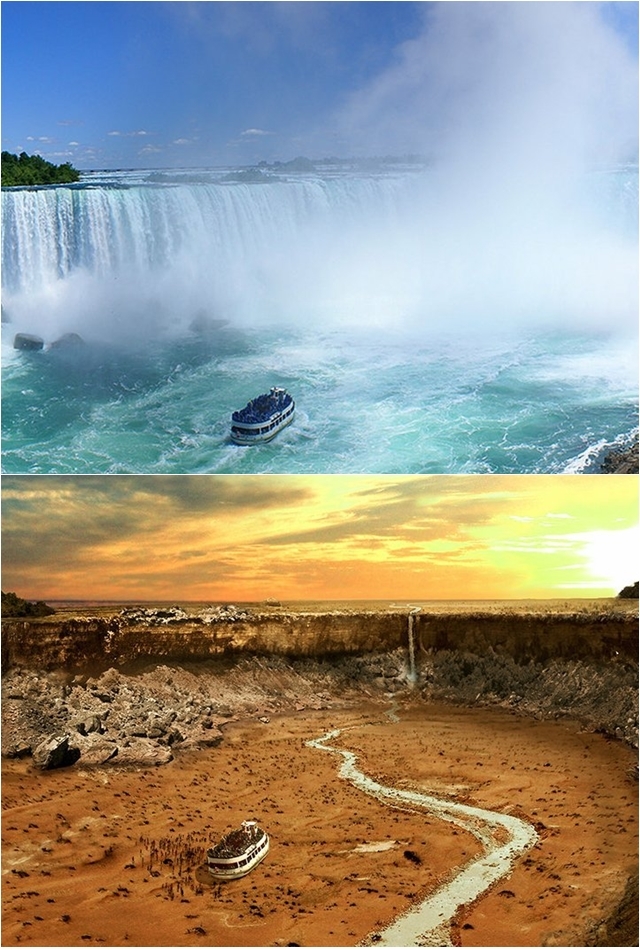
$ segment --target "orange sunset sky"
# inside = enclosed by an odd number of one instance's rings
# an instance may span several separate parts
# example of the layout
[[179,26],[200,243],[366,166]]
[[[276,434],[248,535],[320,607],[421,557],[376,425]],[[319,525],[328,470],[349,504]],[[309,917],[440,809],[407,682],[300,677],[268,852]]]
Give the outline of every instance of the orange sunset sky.
[[63,599],[205,601],[388,599],[567,598],[611,596],[638,577],[638,479],[634,476],[477,476],[221,476],[28,476],[2,477],[3,588],[29,599]]

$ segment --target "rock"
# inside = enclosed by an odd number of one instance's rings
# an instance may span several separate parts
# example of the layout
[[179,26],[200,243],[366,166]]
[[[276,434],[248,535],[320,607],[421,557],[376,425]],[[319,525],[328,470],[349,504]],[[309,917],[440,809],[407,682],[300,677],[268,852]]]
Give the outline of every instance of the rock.
[[618,597],[624,599],[639,599],[639,583],[637,580],[633,585],[629,585],[624,588],[619,592]]
[[66,333],[61,337],[50,345],[50,349],[68,347],[75,347],[81,345],[85,345],[85,342],[80,335],[72,332],[70,333]]
[[[97,691],[93,693],[94,697],[104,703],[113,703],[113,697],[111,694],[104,692]],[[117,686],[114,691],[115,692],[119,691],[118,690]]]
[[50,770],[74,764],[80,756],[79,748],[69,745],[69,735],[51,737],[40,743],[33,751],[33,760],[35,765],[42,770]]
[[172,745],[177,744],[183,742],[185,737],[178,729],[174,728],[165,736],[165,741],[168,745]]
[[627,448],[616,451],[611,451],[605,458],[601,466],[601,472],[608,474],[638,474],[639,470],[639,444],[637,439],[634,444]]
[[81,765],[102,765],[109,761],[118,755],[119,750],[118,745],[114,742],[94,735],[80,741],[80,761]]
[[79,733],[84,736],[94,732],[103,733],[104,731],[104,726],[100,717],[96,715],[93,715],[88,718],[77,723],[76,728]]
[[421,864],[422,860],[420,856],[413,850],[408,849],[404,851],[404,857],[408,860],[416,864]]
[[13,345],[15,349],[27,351],[35,351],[42,350],[44,346],[44,340],[40,337],[35,335],[24,333],[18,333],[15,335]]
[[228,325],[228,320],[211,318],[204,310],[199,310],[191,322],[189,328],[194,333],[204,336],[212,335],[224,327]]
[[173,759],[173,754],[167,746],[158,744],[151,740],[139,738],[131,741],[127,746],[119,748],[118,755],[118,766],[152,767],[165,764]]
[[23,758],[32,754],[32,749],[30,744],[27,741],[19,740],[14,743],[9,745],[3,749],[3,755],[9,758]]

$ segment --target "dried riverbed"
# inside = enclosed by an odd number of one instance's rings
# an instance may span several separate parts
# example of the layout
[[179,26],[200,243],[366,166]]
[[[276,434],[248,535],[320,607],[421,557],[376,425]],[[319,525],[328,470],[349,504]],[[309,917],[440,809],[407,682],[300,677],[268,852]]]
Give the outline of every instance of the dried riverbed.
[[[216,747],[181,752],[164,767],[76,767],[41,773],[26,758],[3,762],[3,945],[60,946],[180,946],[357,945],[380,933],[446,885],[484,854],[486,846],[469,830],[410,801],[413,793],[517,819],[535,828],[537,839],[498,883],[454,915],[449,932],[452,943],[464,946],[602,946],[611,933],[629,880],[637,866],[637,788],[634,750],[572,722],[537,721],[503,709],[468,709],[399,699],[394,722],[387,702],[353,698],[348,708],[333,694],[321,709],[245,709],[221,726],[223,741]],[[201,869],[207,844],[247,817],[256,817],[272,836],[269,857],[246,879],[211,887]],[[372,782],[408,793],[407,799],[390,803],[362,791],[339,776],[336,758],[307,744],[337,729],[341,736],[331,741],[358,757],[358,767]],[[509,829],[490,831],[497,844],[508,844]],[[636,945],[628,934],[615,945]]]

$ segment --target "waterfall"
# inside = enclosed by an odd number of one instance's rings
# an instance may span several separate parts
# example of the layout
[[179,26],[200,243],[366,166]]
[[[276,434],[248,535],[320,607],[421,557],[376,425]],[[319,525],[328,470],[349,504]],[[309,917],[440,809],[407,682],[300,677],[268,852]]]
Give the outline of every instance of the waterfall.
[[608,326],[618,318],[636,320],[637,242],[629,221],[637,190],[637,169],[626,168],[578,183],[567,212],[552,190],[533,220],[528,192],[514,206],[511,195],[498,196],[500,207],[487,208],[480,195],[478,209],[468,182],[453,180],[444,188],[436,170],[395,167],[381,174],[351,169],[320,174],[267,176],[261,182],[203,172],[172,179],[148,172],[134,180],[121,173],[68,186],[2,189],[2,257],[3,303],[15,330],[34,332],[46,339],[65,331],[116,339],[134,324],[142,335],[181,335],[199,313],[253,327],[268,324],[326,325],[451,327],[458,320],[517,320],[576,319],[583,327],[587,309]]
[[415,685],[417,681],[417,675],[415,653],[415,644],[414,617],[421,609],[421,607],[413,607],[408,616],[408,645],[409,667],[408,680],[411,686]]
[[198,310],[254,324],[261,317],[284,319],[296,315],[311,300],[328,305],[344,288],[346,269],[352,275],[360,270],[360,287],[370,305],[375,298],[367,289],[364,262],[373,252],[380,263],[393,259],[393,232],[397,233],[416,178],[401,174],[383,177],[296,178],[258,183],[197,182],[94,185],[2,191],[2,255],[3,303],[15,315],[26,309],[32,331],[48,334],[33,318],[58,307],[79,317],[62,328],[85,332],[90,310],[103,309],[98,323],[103,331],[117,313],[147,306],[166,311],[179,332]]

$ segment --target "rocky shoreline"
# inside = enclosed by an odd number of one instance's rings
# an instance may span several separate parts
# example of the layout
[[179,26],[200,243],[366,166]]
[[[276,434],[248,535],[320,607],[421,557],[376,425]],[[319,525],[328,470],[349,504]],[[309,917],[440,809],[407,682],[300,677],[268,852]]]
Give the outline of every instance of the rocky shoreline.
[[639,443],[637,438],[634,443],[627,448],[616,451],[612,451],[607,454],[604,459],[601,466],[601,472],[607,474],[639,474]]

